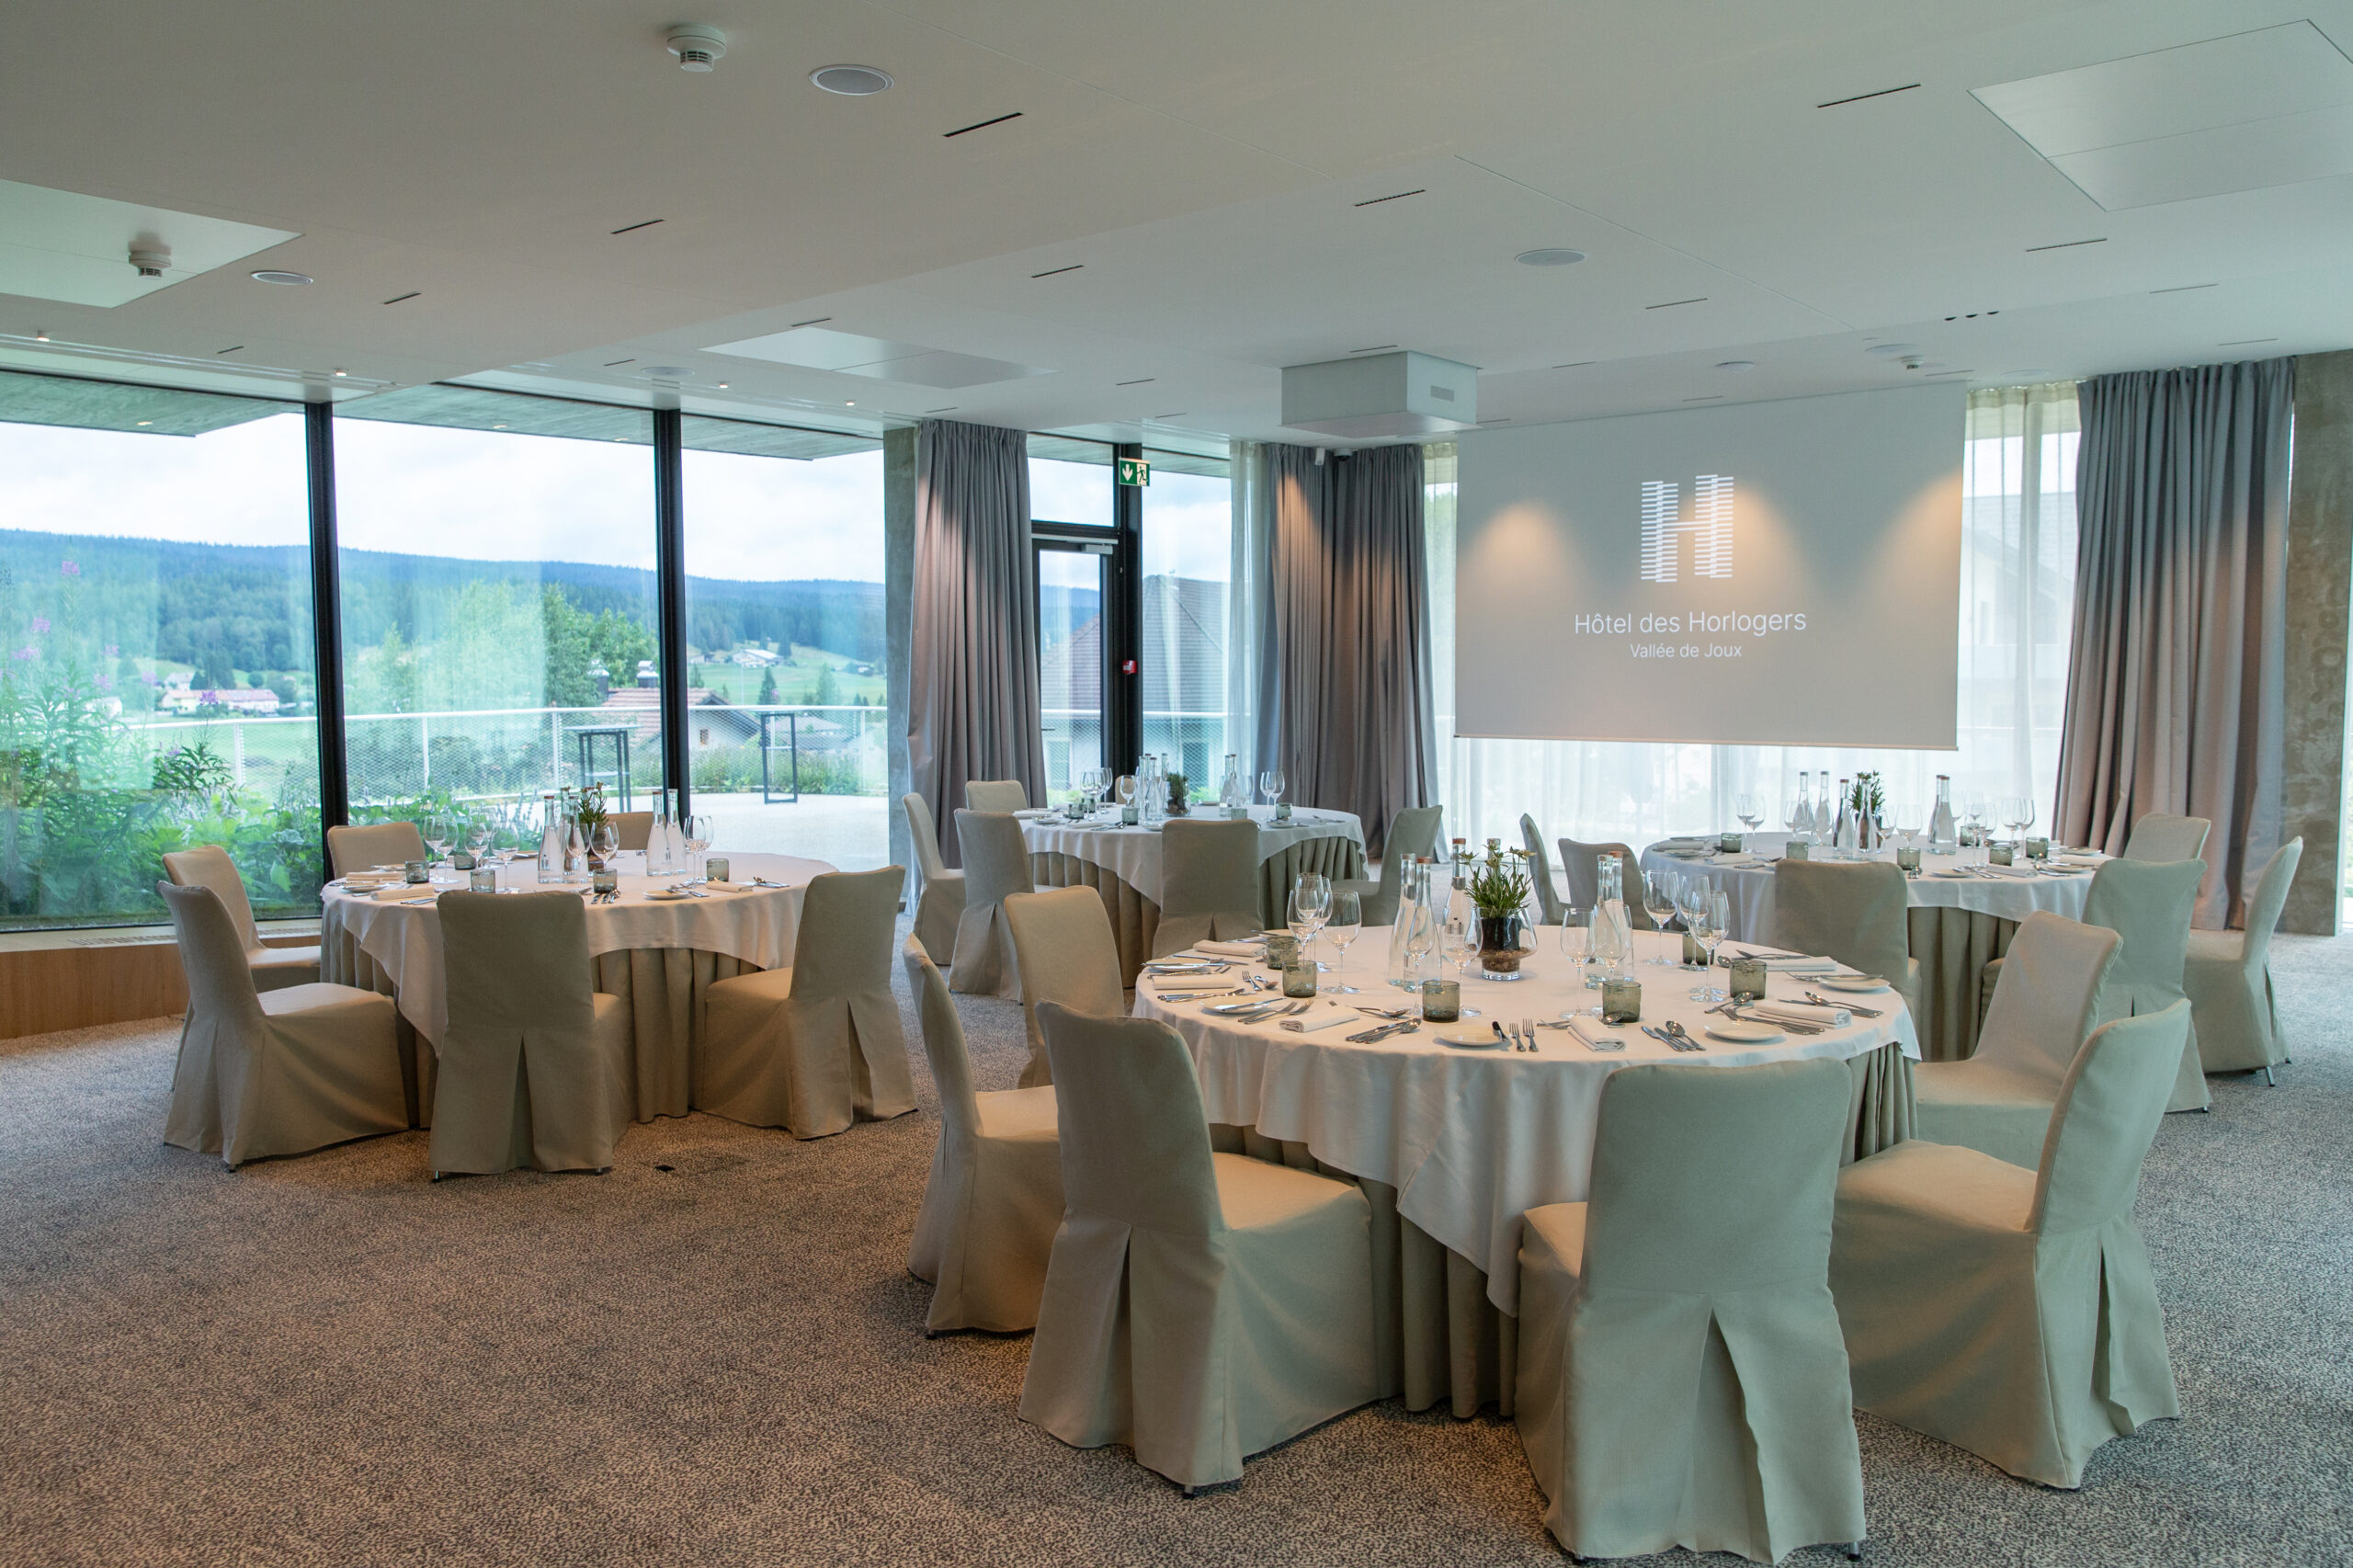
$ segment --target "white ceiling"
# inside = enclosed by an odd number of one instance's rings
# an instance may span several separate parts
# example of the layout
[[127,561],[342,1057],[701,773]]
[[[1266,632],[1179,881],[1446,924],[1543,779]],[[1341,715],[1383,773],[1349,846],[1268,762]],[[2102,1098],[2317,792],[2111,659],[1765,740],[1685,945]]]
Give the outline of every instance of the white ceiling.
[[[185,0],[83,0],[75,34],[105,47],[61,53],[53,17],[23,6],[0,14],[0,179],[295,234],[282,244],[107,308],[0,294],[0,362],[218,387],[247,375],[337,396],[450,378],[858,428],[926,414],[1189,445],[1224,435],[1279,437],[1279,367],[1398,345],[1482,367],[1481,417],[1529,422],[1850,390],[1939,376],[1982,384],[2353,346],[2353,176],[2330,174],[2334,51],[2353,46],[2353,0],[2261,3],[1859,0],[1454,1],[1217,0],[1115,8],[1093,0],[697,1],[733,45],[710,76],[681,74],[662,44],[671,0],[422,0],[365,7]],[[2223,45],[2084,77],[2127,142],[2172,129],[2096,94],[2209,53],[2235,97],[2189,128],[2253,127],[2283,183],[2107,211],[1974,94],[2307,20],[2312,46]],[[715,349],[817,319],[824,330],[944,357],[1052,371],[944,390]],[[897,85],[856,100],[811,87],[810,70],[843,61],[882,66]],[[2248,120],[2243,99],[2278,56],[2279,114]],[[1525,268],[1511,258],[1540,245],[1586,251],[1579,266]],[[312,274],[308,289],[254,284],[255,266]],[[2063,157],[2100,149],[2070,121]],[[1867,348],[1915,345],[1920,369]]]

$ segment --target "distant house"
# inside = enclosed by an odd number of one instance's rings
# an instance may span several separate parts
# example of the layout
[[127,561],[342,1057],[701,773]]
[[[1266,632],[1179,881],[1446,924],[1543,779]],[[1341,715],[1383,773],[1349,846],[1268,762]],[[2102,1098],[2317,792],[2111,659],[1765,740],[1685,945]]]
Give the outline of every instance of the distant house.
[[191,714],[205,710],[224,710],[245,716],[261,717],[276,716],[280,710],[280,701],[276,692],[267,688],[221,688],[193,687],[176,685],[166,688],[157,699],[157,710],[177,714]]
[[[1176,713],[1223,715],[1226,703],[1227,585],[1221,583],[1157,574],[1142,584],[1139,672],[1142,711],[1147,715]],[[1100,712],[1103,667],[1102,623],[1099,614],[1082,623],[1066,640],[1040,649],[1042,704],[1049,710],[1068,708],[1092,714]]]
[[[710,689],[695,687],[688,690],[688,745],[694,750],[756,744],[759,729],[756,716]],[[597,710],[579,715],[573,727],[628,726],[631,745],[651,744],[662,731],[659,687],[640,686],[616,688]]]
[[736,649],[728,658],[738,667],[759,668],[778,665],[785,662],[780,655],[762,648],[747,646]]

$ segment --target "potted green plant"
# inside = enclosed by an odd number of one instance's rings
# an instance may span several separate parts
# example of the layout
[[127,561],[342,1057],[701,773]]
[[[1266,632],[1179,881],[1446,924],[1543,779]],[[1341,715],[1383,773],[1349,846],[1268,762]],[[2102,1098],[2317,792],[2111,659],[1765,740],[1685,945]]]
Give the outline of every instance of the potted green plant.
[[1166,776],[1168,798],[1166,813],[1173,817],[1188,815],[1188,782],[1185,775],[1173,773]]
[[1489,838],[1483,858],[1474,864],[1469,889],[1479,921],[1479,954],[1483,969],[1493,974],[1515,974],[1527,950],[1521,945],[1522,913],[1532,886],[1525,865],[1527,851],[1516,846],[1506,851],[1498,839]]
[[605,858],[595,847],[597,841],[597,830],[608,824],[608,819],[603,787],[600,782],[592,784],[578,797],[576,819],[589,869],[593,871],[606,869]]
[[1881,824],[1884,810],[1884,794],[1880,774],[1876,770],[1859,773],[1851,782],[1847,806],[1859,824],[1859,838],[1861,848],[1873,849],[1880,847],[1883,836]]

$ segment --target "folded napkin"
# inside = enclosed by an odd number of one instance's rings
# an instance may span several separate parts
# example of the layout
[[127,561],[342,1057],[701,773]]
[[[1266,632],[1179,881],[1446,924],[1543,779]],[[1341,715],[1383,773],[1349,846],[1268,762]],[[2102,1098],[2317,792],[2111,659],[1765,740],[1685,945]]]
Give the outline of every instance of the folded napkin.
[[2107,857],[2096,854],[2079,853],[2055,853],[2049,858],[2052,864],[2063,867],[2091,869],[2098,867],[2106,862]]
[[1852,1024],[1853,1017],[1847,1009],[1785,1000],[1768,1000],[1752,1004],[1746,1010],[1751,1016],[1771,1020],[1829,1028],[1842,1028]]
[[1989,863],[1976,869],[1987,874],[1997,877],[2022,878],[2031,878],[2040,874],[2033,866],[2001,866]]
[[1264,941],[1201,941],[1191,945],[1195,951],[1226,957],[1257,957],[1264,949]]
[[441,890],[427,884],[393,883],[385,885],[364,896],[369,896],[380,902],[397,902],[404,899],[437,896]]
[[1336,1011],[1318,1017],[1283,1019],[1279,1026],[1282,1029],[1293,1032],[1309,1032],[1358,1021],[1358,1016],[1348,1012]]
[[1568,1030],[1591,1050],[1606,1051],[1622,1050],[1626,1041],[1613,1035],[1597,1019],[1586,1014],[1574,1014],[1566,1019]]
[[1778,949],[1747,948],[1736,949],[1727,944],[1719,953],[1720,961],[1728,963],[1732,959],[1758,960],[1764,961],[1768,972],[1805,974],[1824,974],[1837,972],[1839,965],[1832,959],[1787,953]]

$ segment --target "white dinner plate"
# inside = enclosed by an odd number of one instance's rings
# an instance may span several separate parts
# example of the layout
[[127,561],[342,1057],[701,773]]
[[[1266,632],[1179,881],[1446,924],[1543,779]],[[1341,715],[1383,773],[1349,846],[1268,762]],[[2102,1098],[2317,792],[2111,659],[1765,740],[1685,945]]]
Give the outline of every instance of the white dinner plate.
[[1500,1048],[1505,1043],[1492,1029],[1475,1030],[1465,1028],[1458,1028],[1440,1032],[1437,1038],[1445,1045],[1462,1049]]
[[1855,993],[1881,992],[1890,989],[1889,983],[1883,978],[1873,975],[1859,975],[1832,974],[1809,977],[1811,982],[1838,991]]
[[1957,869],[1940,869],[1928,871],[1927,875],[1932,878],[1949,880],[1969,880],[1974,876],[1972,872]]
[[645,896],[650,900],[665,902],[684,900],[692,896],[687,892],[675,889],[665,888],[649,891]]
[[1711,1038],[1728,1042],[1762,1045],[1779,1042],[1786,1038],[1784,1032],[1765,1024],[1737,1019],[1724,1019],[1709,1023],[1703,1031]]

